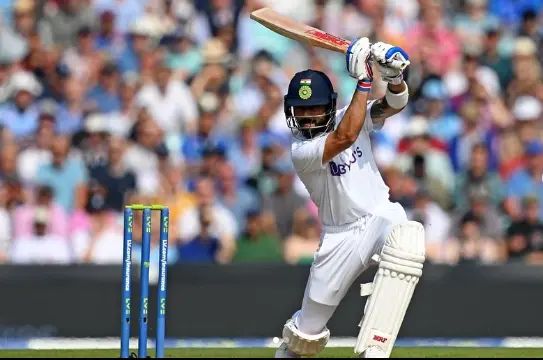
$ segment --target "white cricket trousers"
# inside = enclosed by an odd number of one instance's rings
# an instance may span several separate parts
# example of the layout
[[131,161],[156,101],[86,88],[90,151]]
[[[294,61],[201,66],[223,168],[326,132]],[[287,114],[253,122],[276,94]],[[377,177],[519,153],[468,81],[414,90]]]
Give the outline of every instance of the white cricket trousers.
[[315,255],[306,287],[301,308],[294,316],[296,325],[301,332],[310,335],[315,335],[322,332],[339,304],[356,279],[371,265],[372,257],[376,254],[380,254],[386,237],[394,225],[408,221],[406,214],[402,206],[397,203],[388,202],[379,207],[373,215],[366,216],[350,224],[339,226],[324,226],[320,246]]

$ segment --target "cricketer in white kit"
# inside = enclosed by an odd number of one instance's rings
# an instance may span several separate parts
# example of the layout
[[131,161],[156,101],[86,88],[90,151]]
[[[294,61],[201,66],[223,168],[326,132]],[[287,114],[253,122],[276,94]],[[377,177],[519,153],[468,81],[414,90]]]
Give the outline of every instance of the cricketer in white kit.
[[[366,37],[354,40],[346,55],[346,64],[350,75],[359,81],[349,106],[339,110],[335,109],[337,96],[329,79],[322,71],[306,70],[298,73],[292,78],[284,104],[287,122],[293,133],[291,154],[294,167],[318,208],[323,227],[320,246],[315,255],[301,307],[284,325],[281,344],[276,353],[277,359],[316,355],[324,349],[330,337],[327,323],[353,282],[376,260],[378,267],[373,283],[361,285],[361,296],[368,296],[354,352],[362,357],[389,357],[415,288],[421,276],[425,255],[423,226],[419,222],[409,221],[402,206],[389,200],[389,193],[373,158],[369,132],[379,130],[387,118],[401,111],[408,103],[408,89],[403,77],[403,70],[396,65],[399,61],[408,63],[408,55],[400,48],[382,42],[371,44]],[[373,80],[372,65],[374,61],[381,74],[382,79],[388,83],[385,97],[369,101],[368,96]]]

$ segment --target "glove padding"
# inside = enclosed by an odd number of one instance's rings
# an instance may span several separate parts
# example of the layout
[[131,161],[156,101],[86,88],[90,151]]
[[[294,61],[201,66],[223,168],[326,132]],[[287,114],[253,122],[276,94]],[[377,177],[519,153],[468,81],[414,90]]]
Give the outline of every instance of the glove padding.
[[359,80],[372,81],[373,79],[371,48],[369,40],[366,36],[355,40],[350,45],[346,54],[346,61],[347,69],[351,77]]
[[383,81],[394,84],[400,84],[403,80],[403,71],[406,66],[410,64],[408,55],[402,48],[381,42],[371,45],[371,51],[372,57],[375,61],[378,69],[381,74]]

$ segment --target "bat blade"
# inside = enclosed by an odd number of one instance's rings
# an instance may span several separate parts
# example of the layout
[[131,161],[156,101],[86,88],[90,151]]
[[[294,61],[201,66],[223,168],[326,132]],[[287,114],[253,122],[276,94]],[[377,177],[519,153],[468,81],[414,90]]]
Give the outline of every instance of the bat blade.
[[[250,18],[271,30],[281,35],[299,42],[307,44],[311,46],[325,49],[341,53],[346,53],[351,41],[338,37],[316,28],[300,22],[279,13],[268,7],[264,7],[254,11],[250,14]],[[387,65],[396,68],[404,69],[410,63],[396,60]]]
[[294,40],[316,47],[322,48],[345,54],[351,42],[347,40],[327,33],[323,31],[283,15],[267,7],[265,7],[254,11],[250,14],[250,18],[258,22],[264,26],[277,33]]

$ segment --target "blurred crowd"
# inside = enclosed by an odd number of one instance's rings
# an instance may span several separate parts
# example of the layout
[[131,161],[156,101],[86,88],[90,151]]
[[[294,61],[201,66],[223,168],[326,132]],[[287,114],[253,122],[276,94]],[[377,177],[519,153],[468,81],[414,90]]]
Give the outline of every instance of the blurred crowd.
[[[264,5],[348,40],[363,36],[405,47],[412,60],[405,76],[411,92],[410,105],[372,136],[375,156],[393,200],[403,204],[410,218],[422,222],[426,229],[428,262],[449,264],[522,262],[543,265],[543,3],[539,0],[14,0],[0,0],[0,263],[83,263],[106,264],[122,262],[123,206],[130,203],[161,204],[170,207],[169,263],[284,262],[290,264],[310,264],[319,243],[321,226],[316,209],[292,167],[289,151],[291,133],[285,122],[282,101],[291,75],[309,67],[327,72],[340,96],[338,107],[347,106],[356,84],[347,74],[342,54],[305,46],[273,33],[249,18],[250,12]],[[153,214],[152,263],[158,263],[159,214]],[[135,213],[134,262],[140,260],[141,214]],[[370,98],[383,97],[387,85],[377,75]]]

